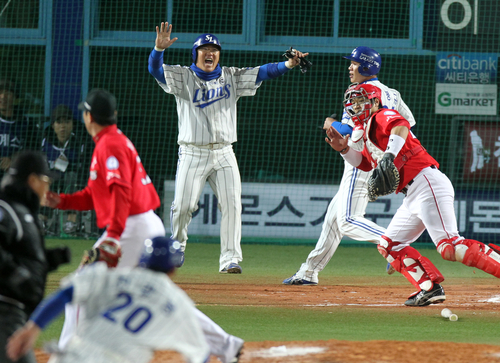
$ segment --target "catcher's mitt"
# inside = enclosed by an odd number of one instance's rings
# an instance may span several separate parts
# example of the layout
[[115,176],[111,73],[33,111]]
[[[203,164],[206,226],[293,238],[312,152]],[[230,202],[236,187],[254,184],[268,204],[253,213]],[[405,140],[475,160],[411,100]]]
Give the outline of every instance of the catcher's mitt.
[[97,247],[84,251],[82,259],[80,263],[80,267],[91,264],[98,261],[102,261],[106,263],[109,268],[113,268],[117,266],[120,259],[122,255],[120,245],[112,241],[105,240]]
[[368,197],[370,202],[375,201],[378,197],[391,194],[396,191],[400,181],[399,171],[394,164],[394,155],[390,153],[385,153],[381,160],[379,161],[378,166],[374,170],[368,181]]

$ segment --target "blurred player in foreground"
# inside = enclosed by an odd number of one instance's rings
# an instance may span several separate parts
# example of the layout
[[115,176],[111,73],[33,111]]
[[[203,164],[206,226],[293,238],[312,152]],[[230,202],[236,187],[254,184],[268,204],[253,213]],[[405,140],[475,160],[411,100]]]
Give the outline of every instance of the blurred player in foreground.
[[[134,267],[143,248],[140,241],[164,234],[163,222],[153,211],[160,206],[160,199],[143,166],[139,156],[133,144],[117,127],[117,118],[116,101],[115,96],[103,89],[94,89],[89,92],[84,102],[79,105],[87,131],[95,142],[95,146],[90,167],[90,174],[87,185],[84,189],[72,194],[58,194],[54,192],[47,193],[46,206],[66,210],[95,210],[98,227],[107,229],[94,245],[101,255],[106,256],[109,267]],[[60,341],[62,349],[75,330],[79,314],[76,307],[69,304],[67,308],[66,317]]]
[[438,162],[429,154],[410,130],[410,124],[398,111],[383,109],[383,100],[380,89],[373,85],[363,84],[353,84],[345,93],[344,106],[355,122],[364,128],[364,148],[361,153],[348,145],[349,136],[344,137],[333,128],[328,130],[326,141],[332,148],[341,153],[345,160],[361,170],[367,171],[375,170],[367,183],[370,202],[393,191],[404,193],[405,198],[379,241],[378,250],[395,269],[419,290],[408,297],[405,306],[423,306],[442,302],[446,299],[444,290],[440,284],[445,279],[432,262],[410,246],[426,229],[444,260],[459,261],[466,265],[480,269],[500,279],[500,256],[494,244],[487,246],[480,242],[462,237],[458,232],[454,207],[454,188],[447,176],[440,171]]
[[309,55],[296,50],[291,52],[292,57],[285,62],[267,64],[253,68],[221,67],[219,63],[221,48],[219,40],[213,34],[203,34],[198,37],[192,47],[192,65],[188,67],[163,64],[164,51],[178,39],[170,37],[173,26],[162,22],[160,27],[156,27],[157,35],[154,48],[149,57],[149,71],[155,78],[165,92],[174,95],[177,103],[179,134],[178,133],[179,155],[175,185],[175,195],[171,210],[171,221],[172,237],[180,241],[184,250],[188,237],[188,226],[192,219],[192,213],[197,210],[200,196],[207,179],[216,196],[221,214],[221,229],[220,233],[221,247],[219,266],[220,273],[242,273],[239,263],[242,259],[241,240],[241,182],[239,170],[232,144],[237,141],[237,111],[236,104],[241,96],[253,96],[263,81],[278,77],[305,61],[303,57]]
[[167,277],[172,275],[182,259],[179,242],[163,237],[145,240],[144,249],[137,268],[108,269],[105,263],[99,262],[89,266],[63,280],[61,289],[43,301],[31,316],[29,321],[9,339],[7,350],[9,357],[15,361],[32,348],[42,330],[56,317],[61,313],[66,303],[73,302],[85,306],[86,318],[79,326],[63,351],[52,355],[51,363],[81,363],[86,362],[101,363],[145,363],[151,360],[155,350],[175,350],[181,353],[192,363],[202,363],[208,360],[209,349],[194,311],[194,304],[186,294]]
[[[2,179],[0,190],[0,362],[5,363],[12,361],[7,358],[5,348],[7,339],[13,332],[26,323],[30,315],[43,298],[48,272],[55,270],[60,264],[69,262],[70,258],[69,248],[46,249],[41,227],[38,218],[38,210],[49,188],[51,180],[55,175],[50,172],[44,155],[40,152],[28,151],[22,151],[14,157],[10,167]],[[24,356],[20,363],[36,363],[35,355],[31,352]]]
[[[80,104],[87,130],[96,143],[90,169],[90,176],[87,187],[81,191],[69,195],[50,192],[47,195],[47,205],[61,209],[82,210],[95,209],[99,228],[107,227],[103,235],[99,238],[94,247],[83,259],[83,264],[98,260],[105,261],[109,267],[135,267],[142,250],[142,245],[139,241],[165,235],[165,229],[162,221],[153,211],[161,204],[158,195],[145,170],[133,144],[117,127],[116,98],[106,90],[94,89],[87,96],[85,101]],[[198,318],[210,347],[210,352],[225,363],[229,362],[243,345],[243,340],[227,333],[201,311],[195,309],[195,313]],[[66,306],[66,316],[59,344],[60,349],[64,349],[68,340],[74,333],[79,320],[84,320],[85,310],[71,304]],[[179,258],[177,267],[181,266],[185,259]],[[184,252],[179,252],[182,257]]]
[[[329,204],[322,228],[322,232],[314,249],[309,255],[296,274],[284,280],[282,284],[293,285],[318,285],[318,275],[326,266],[334,254],[344,236],[357,240],[377,243],[385,229],[364,217],[368,202],[367,191],[367,181],[371,173],[354,168],[351,164],[345,161],[343,175],[336,195]],[[389,88],[380,82],[377,77],[382,65],[382,60],[380,54],[371,48],[361,46],[354,49],[350,55],[343,57],[351,61],[349,68],[349,75],[351,82],[366,84],[372,84],[382,89],[382,93],[384,108],[398,110],[409,122],[412,128],[415,124],[414,117],[397,90]],[[332,126],[342,135],[353,135],[350,139],[350,145],[359,151],[363,150],[363,125],[355,125],[349,114],[344,111],[341,123],[331,118],[326,118],[324,125],[326,131]],[[388,273],[394,273],[393,269],[388,264]]]

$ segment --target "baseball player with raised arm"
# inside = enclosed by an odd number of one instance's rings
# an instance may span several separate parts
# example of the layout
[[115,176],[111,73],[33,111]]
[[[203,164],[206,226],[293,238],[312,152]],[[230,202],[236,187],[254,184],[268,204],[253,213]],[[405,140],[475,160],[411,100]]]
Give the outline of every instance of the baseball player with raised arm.
[[443,302],[446,298],[444,290],[440,284],[445,279],[429,259],[423,256],[411,246],[426,229],[444,260],[459,261],[466,265],[480,269],[500,279],[500,262],[499,247],[492,244],[488,246],[478,241],[467,239],[459,235],[454,208],[454,188],[447,176],[440,171],[438,162],[430,155],[410,130],[411,125],[398,111],[382,108],[384,100],[381,89],[371,84],[352,84],[345,93],[344,106],[356,123],[363,126],[364,147],[362,151],[358,151],[348,145],[349,136],[344,137],[333,128],[328,130],[326,141],[334,149],[340,152],[345,160],[355,167],[365,171],[374,170],[368,182],[368,193],[370,201],[393,192],[405,194],[405,198],[379,241],[378,250],[394,269],[404,275],[417,289],[404,304],[408,306],[424,306]]
[[241,96],[253,96],[263,81],[280,76],[301,63],[301,59],[309,54],[294,50],[293,56],[285,62],[267,64],[253,68],[220,67],[219,61],[222,46],[216,36],[209,34],[200,35],[195,41],[192,48],[193,65],[189,66],[169,65],[163,63],[164,51],[179,38],[171,38],[172,25],[162,22],[160,27],[156,27],[157,35],[154,48],[149,57],[149,70],[164,91],[175,96],[177,107],[179,132],[178,136],[179,154],[175,185],[175,195],[171,210],[172,237],[180,241],[184,249],[188,238],[188,226],[192,219],[192,214],[198,207],[198,202],[203,188],[207,180],[216,195],[221,213],[221,251],[219,265],[219,273],[241,273],[242,250],[240,245],[241,235],[241,180],[236,158],[232,146],[237,140],[237,111],[236,104]]
[[[354,168],[349,162],[344,162],[344,170],[337,194],[329,204],[318,242],[298,271],[292,276],[284,280],[282,284],[293,285],[318,285],[318,274],[326,267],[344,236],[357,240],[377,243],[385,229],[364,217],[368,201],[367,194],[367,181],[371,174],[371,170],[367,172]],[[382,95],[385,108],[398,110],[410,122],[411,126],[415,125],[414,117],[397,90],[389,88],[380,82],[377,77],[382,65],[382,60],[379,52],[367,47],[361,46],[354,49],[350,55],[343,57],[351,61],[349,68],[349,75],[351,82],[375,85],[383,90]],[[343,135],[352,135],[349,144],[360,151],[364,147],[362,138],[363,130],[362,125],[355,125],[349,114],[344,111],[341,123],[331,118],[326,118],[324,125],[325,131],[332,127]],[[393,269],[388,264],[388,273],[394,273]]]
[[[106,90],[94,89],[87,96],[85,101],[80,104],[87,130],[94,140],[95,147],[90,168],[90,176],[87,187],[71,195],[49,192],[47,196],[47,205],[54,208],[77,210],[96,210],[97,223],[100,228],[107,227],[105,232],[98,240],[91,251],[87,251],[82,261],[83,265],[96,261],[105,261],[109,267],[135,267],[142,250],[141,242],[148,238],[165,235],[165,229],[162,220],[153,212],[160,204],[159,197],[144,168],[134,145],[117,127],[116,98]],[[243,340],[227,333],[219,326],[199,310],[195,309],[195,313],[204,332],[212,354],[216,356],[224,363],[230,362],[243,345]],[[62,350],[74,333],[79,321],[84,317],[85,311],[72,304],[66,304],[66,316],[59,344]],[[184,262],[183,257],[179,262],[179,267]]]
[[63,310],[66,303],[73,302],[85,307],[86,317],[79,326],[64,350],[53,354],[50,361],[56,363],[81,363],[86,362],[101,363],[145,363],[151,360],[155,350],[177,350],[191,363],[202,363],[208,361],[209,349],[194,311],[194,304],[186,294],[167,277],[172,275],[183,257],[179,242],[163,237],[145,240],[144,250],[137,268],[109,269],[104,262],[98,262],[83,269],[77,274],[71,275],[62,282],[62,288],[39,305],[26,324],[15,332],[8,342],[7,351],[10,358],[15,361],[31,349],[41,331]]

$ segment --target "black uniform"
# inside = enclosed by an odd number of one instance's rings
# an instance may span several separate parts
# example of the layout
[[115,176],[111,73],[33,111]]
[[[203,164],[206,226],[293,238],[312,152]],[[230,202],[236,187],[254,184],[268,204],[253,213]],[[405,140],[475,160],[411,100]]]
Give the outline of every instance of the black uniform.
[[[6,356],[5,348],[8,337],[25,324],[30,315],[43,298],[46,280],[48,272],[54,270],[62,263],[69,262],[69,251],[67,247],[47,250],[40,228],[38,220],[39,198],[25,183],[13,183],[4,187],[0,194],[0,363],[11,362]],[[32,352],[17,362],[36,362]]]

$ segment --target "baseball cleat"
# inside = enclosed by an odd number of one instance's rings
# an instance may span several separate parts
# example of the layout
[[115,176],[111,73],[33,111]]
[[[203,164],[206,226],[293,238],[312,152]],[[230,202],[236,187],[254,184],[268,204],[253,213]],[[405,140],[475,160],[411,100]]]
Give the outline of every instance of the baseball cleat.
[[244,343],[245,342],[241,341],[241,345],[233,359],[229,362],[232,363],[239,363],[240,357],[241,357],[244,345]]
[[182,267],[185,261],[185,254],[184,252],[180,252],[180,254],[182,254],[179,262],[175,267],[179,268]]
[[300,278],[295,275],[293,275],[293,276],[284,280],[283,281],[282,283],[286,285],[309,285],[313,286],[318,284],[319,283],[315,282]]
[[433,287],[430,291],[422,290],[412,294],[404,304],[407,306],[426,306],[432,304],[436,304],[444,302],[446,298],[444,290],[441,285],[434,283]]
[[387,274],[391,275],[395,273],[396,271],[389,262],[388,264],[387,262],[387,265],[386,270]]
[[220,271],[220,273],[225,274],[240,274],[242,273],[242,269],[239,265],[235,263],[232,263],[230,264]]

